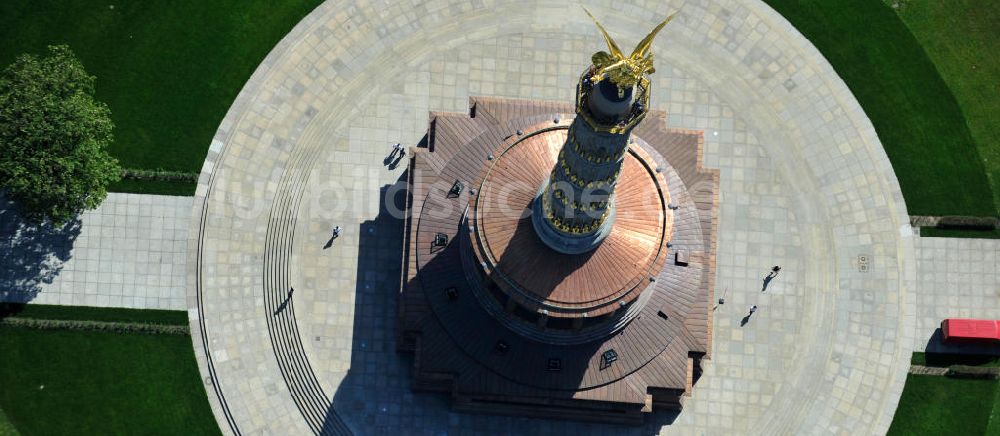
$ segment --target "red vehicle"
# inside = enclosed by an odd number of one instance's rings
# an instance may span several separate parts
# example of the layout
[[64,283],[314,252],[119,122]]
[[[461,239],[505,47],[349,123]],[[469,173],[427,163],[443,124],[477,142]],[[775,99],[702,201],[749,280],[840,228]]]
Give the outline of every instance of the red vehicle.
[[964,342],[995,341],[1000,340],[1000,321],[996,320],[983,320],[971,319],[949,318],[941,322],[942,338],[944,342]]

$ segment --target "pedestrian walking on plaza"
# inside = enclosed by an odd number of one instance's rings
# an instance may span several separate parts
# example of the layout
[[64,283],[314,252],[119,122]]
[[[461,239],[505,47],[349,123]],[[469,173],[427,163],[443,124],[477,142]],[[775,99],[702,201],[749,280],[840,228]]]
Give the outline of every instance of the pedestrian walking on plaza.
[[717,301],[717,305],[713,307],[713,311],[717,309],[721,305],[725,304],[725,296],[727,295],[728,291],[728,286],[724,291],[723,296],[718,299]]
[[399,143],[395,143],[392,148],[391,153],[383,160],[383,164],[387,166],[389,170],[394,170],[399,164],[401,160],[405,157],[406,153],[404,147]]
[[402,145],[399,143],[395,143],[392,147],[390,153],[383,160],[383,165],[390,165],[393,160],[397,158],[397,154],[402,150]]
[[395,170],[406,155],[406,152],[404,148],[400,143],[396,143],[394,147],[392,152],[385,162],[389,170]]
[[340,226],[338,225],[333,228],[331,237],[326,243],[323,248],[325,250],[331,247],[335,240],[336,239],[341,235],[342,231]]
[[740,322],[740,327],[742,327],[746,325],[749,321],[752,316],[757,310],[757,306],[755,305],[751,305],[749,309],[749,313],[745,316],[744,316]]

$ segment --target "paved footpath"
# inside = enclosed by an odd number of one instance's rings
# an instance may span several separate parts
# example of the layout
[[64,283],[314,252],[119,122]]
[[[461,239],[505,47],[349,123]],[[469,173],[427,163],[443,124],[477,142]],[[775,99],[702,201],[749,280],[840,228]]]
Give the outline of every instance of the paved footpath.
[[914,351],[923,351],[939,327],[942,320],[948,318],[1000,319],[1000,239],[969,239],[924,237],[917,239],[916,248],[917,256],[916,329],[913,346]]
[[[575,1],[497,0],[363,1],[321,4],[273,49],[243,89],[217,131],[200,178],[189,235],[188,303],[196,354],[215,414],[225,432],[245,434],[309,434],[327,428],[348,428],[359,434],[654,434],[881,434],[888,429],[902,391],[918,331],[918,250],[895,175],[870,121],[832,67],[788,22],[758,0],[590,2],[589,7],[623,46],[632,46],[669,12],[684,8],[653,44],[657,71],[652,78],[652,105],[668,112],[668,126],[705,131],[705,165],[722,170],[716,294],[727,299],[714,313],[713,356],[680,415],[660,414],[638,428],[455,413],[448,408],[446,395],[416,394],[409,389],[412,359],[395,353],[395,322],[402,227],[381,205],[385,188],[401,177],[404,168],[387,169],[382,162],[394,142],[416,145],[426,132],[428,111],[466,112],[469,95],[572,101],[576,80],[602,42],[593,24]],[[775,263],[784,269],[763,293],[762,279]],[[761,308],[746,326],[739,323],[751,303]],[[342,225],[345,234],[327,248],[332,226]]]
[[179,310],[186,310],[185,297],[187,240],[192,198],[184,197],[111,193],[96,210],[86,212],[60,230],[41,230],[26,226],[16,216],[10,203],[5,201],[0,211],[0,301],[47,304]]

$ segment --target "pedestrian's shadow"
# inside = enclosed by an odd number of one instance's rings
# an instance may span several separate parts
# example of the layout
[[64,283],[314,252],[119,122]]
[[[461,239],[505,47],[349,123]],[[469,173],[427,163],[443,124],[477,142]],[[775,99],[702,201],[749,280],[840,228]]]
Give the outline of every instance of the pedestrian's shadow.
[[394,170],[398,167],[404,156],[402,153],[396,155],[396,157],[392,162],[388,164],[388,169],[390,170]]
[[398,154],[394,149],[392,152],[383,159],[383,165],[386,166],[391,166],[394,161],[398,162],[398,159],[396,159],[396,155]]
[[333,243],[336,238],[336,236],[331,236],[331,237],[326,243],[323,248],[325,250],[331,247]]
[[280,314],[280,313],[284,311],[290,302],[293,294],[293,290],[290,290],[287,295],[286,297],[280,304],[274,312],[273,314],[276,316]]
[[49,223],[35,225],[24,220],[16,213],[14,204],[0,195],[0,301],[20,303],[27,303],[33,300],[45,285],[52,283],[59,274],[65,262],[70,259],[74,242],[81,232],[82,224],[80,217],[75,217],[62,226],[54,226]]
[[765,292],[766,291],[769,284],[775,277],[774,275],[770,274],[768,274],[763,280],[763,285],[761,291],[761,292]]
[[747,316],[743,317],[740,323],[740,327],[742,327],[746,325],[749,321],[751,317],[751,315],[745,315]]

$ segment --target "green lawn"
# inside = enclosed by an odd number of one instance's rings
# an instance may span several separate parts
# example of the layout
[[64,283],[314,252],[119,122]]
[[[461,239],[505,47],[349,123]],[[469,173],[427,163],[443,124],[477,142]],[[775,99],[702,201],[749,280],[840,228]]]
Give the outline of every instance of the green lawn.
[[[48,330],[3,326],[0,330],[0,347],[3,357],[0,361],[0,436],[14,435],[15,428],[23,434],[218,434],[196,364],[189,335],[173,335],[123,334],[69,330]],[[187,313],[183,311],[148,310],[0,303],[0,318],[14,317],[56,320],[82,320],[112,322],[187,325]]]
[[0,436],[14,436],[19,434],[12,424],[6,416],[2,409],[0,412]]
[[897,13],[921,45],[956,98],[962,110],[969,129],[984,163],[993,190],[993,202],[1000,207],[1000,79],[1000,2],[977,0],[907,0],[902,2]]
[[998,388],[992,403],[991,411],[985,434],[990,435],[1000,435],[1000,388]]
[[[918,41],[890,7],[878,1],[862,0],[765,0],[809,39],[830,62],[849,87],[871,120],[892,163],[911,215],[963,215],[996,216],[997,210],[979,151],[967,125],[961,107]],[[948,25],[940,25],[939,32],[954,32],[953,39],[963,39],[967,36]],[[979,6],[997,9],[998,2],[973,2]],[[996,93],[981,88],[982,97],[996,99]],[[941,2],[941,10],[951,7],[952,1]],[[978,83],[997,85],[993,79]]]
[[990,405],[995,404],[998,391],[998,380],[986,380],[959,379],[947,377],[909,374],[905,387],[888,434],[893,435],[979,435],[986,434],[988,427],[995,426],[991,421],[991,415],[995,413]]
[[[199,172],[212,138],[224,115],[251,74],[265,56],[290,29],[318,4],[321,0],[284,0],[280,2],[249,0],[96,1],[92,0],[5,0],[0,3],[0,66],[4,67],[23,52],[42,53],[46,45],[66,43],[76,52],[89,72],[97,77],[97,97],[110,106],[116,126],[114,143],[111,150],[124,167]],[[193,195],[194,183],[163,183],[131,182],[115,185],[116,189],[125,191]]]
[[[910,375],[908,379],[889,434],[970,434],[1000,435],[1000,382],[993,380],[973,380],[934,376]],[[911,359],[911,364],[936,367],[950,367],[954,365],[985,367],[1000,367],[1000,356],[927,353],[916,352]]]
[[183,335],[128,335],[94,332],[0,327],[0,350],[4,351],[0,364],[0,407],[18,430],[24,435],[50,435],[219,434],[197,368],[190,337]]

